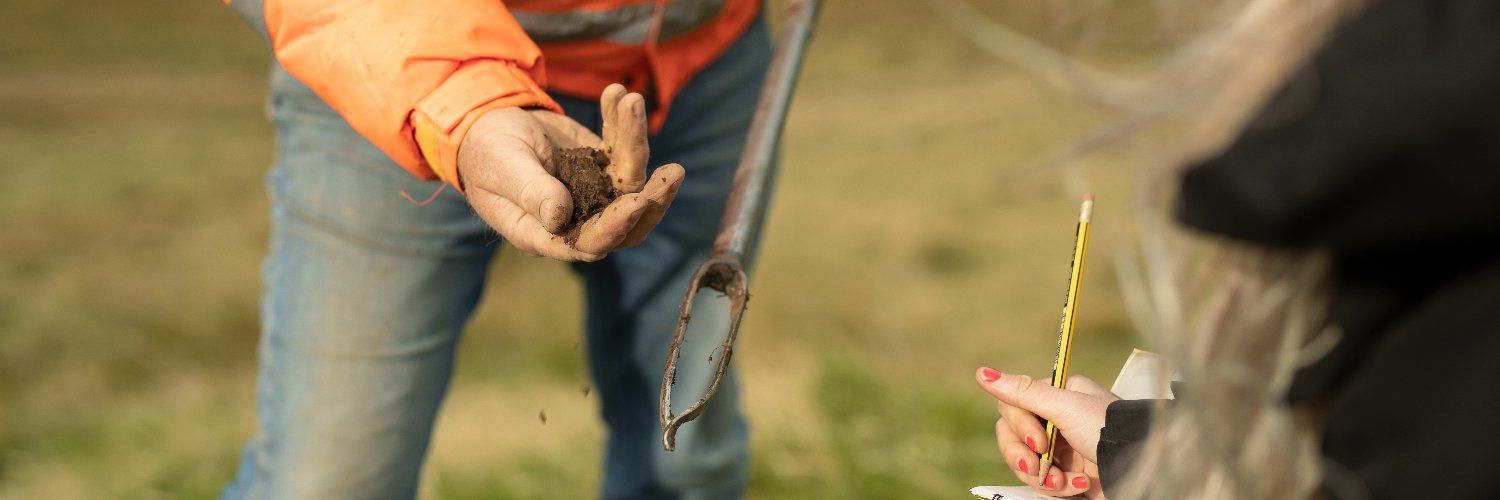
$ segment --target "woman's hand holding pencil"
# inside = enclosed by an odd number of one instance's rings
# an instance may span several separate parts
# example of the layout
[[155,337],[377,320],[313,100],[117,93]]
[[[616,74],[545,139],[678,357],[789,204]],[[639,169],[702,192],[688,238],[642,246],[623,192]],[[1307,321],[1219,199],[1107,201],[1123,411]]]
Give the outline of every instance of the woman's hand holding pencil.
[[[1108,405],[1119,398],[1086,377],[1069,376],[1065,389],[1054,388],[1044,380],[1037,380],[1025,375],[1006,374],[985,366],[975,373],[981,387],[997,399],[1000,418],[996,423],[996,433],[999,449],[1007,464],[1023,482],[1042,494],[1062,497],[1080,495],[1093,499],[1105,498],[1099,486],[1096,452]],[[1046,479],[1039,478],[1040,456],[1049,445],[1041,419],[1049,420],[1057,427],[1060,436],[1054,451],[1054,461]]]
[[[975,376],[983,387],[1000,401],[999,410],[1002,416],[996,427],[999,445],[1008,465],[1033,489],[1052,496],[1068,496],[1087,494],[1092,498],[1103,498],[1102,489],[1099,485],[1096,451],[1108,404],[1117,398],[1087,378],[1068,376],[1093,213],[1094,197],[1086,192],[1080,206],[1061,322],[1053,371],[1048,384],[1041,384],[1026,375],[1012,375],[1003,381],[1001,372],[988,367],[980,368]],[[1044,425],[1037,417],[1045,419]]]

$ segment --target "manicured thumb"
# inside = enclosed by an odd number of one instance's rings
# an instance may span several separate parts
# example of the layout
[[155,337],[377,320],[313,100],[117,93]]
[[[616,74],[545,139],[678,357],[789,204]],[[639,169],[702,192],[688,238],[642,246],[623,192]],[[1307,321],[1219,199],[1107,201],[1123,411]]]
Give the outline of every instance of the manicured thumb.
[[1077,417],[1077,410],[1088,405],[1090,397],[1080,393],[1052,387],[1048,381],[1038,381],[1027,375],[1013,374],[1002,374],[993,368],[985,367],[976,371],[976,379],[984,390],[1003,403],[1025,410],[1044,419],[1056,422],[1063,426]]

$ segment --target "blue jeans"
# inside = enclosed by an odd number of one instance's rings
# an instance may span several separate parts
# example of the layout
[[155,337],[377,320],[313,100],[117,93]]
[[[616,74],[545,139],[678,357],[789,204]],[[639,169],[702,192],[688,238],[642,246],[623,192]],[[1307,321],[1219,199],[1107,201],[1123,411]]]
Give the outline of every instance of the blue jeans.
[[[449,383],[458,336],[478,302],[488,266],[497,249],[492,233],[453,189],[420,208],[398,195],[432,193],[439,184],[413,178],[360,136],[302,84],[278,68],[273,70],[269,112],[277,130],[277,152],[267,183],[273,201],[270,249],[265,262],[257,401],[258,429],[243,451],[237,477],[223,492],[223,498],[413,498],[437,410]],[[681,92],[662,130],[651,138],[651,164],[680,163],[687,169],[686,181],[663,221],[642,245],[613,253],[602,261],[572,266],[585,283],[587,355],[608,431],[603,498],[735,498],[743,491],[747,473],[746,428],[732,377],[705,414],[682,430],[675,453],[662,451],[656,401],[679,303],[692,271],[710,249],[769,59],[769,42],[764,24],[759,22]],[[597,130],[600,122],[597,103],[555,95],[570,117]]]

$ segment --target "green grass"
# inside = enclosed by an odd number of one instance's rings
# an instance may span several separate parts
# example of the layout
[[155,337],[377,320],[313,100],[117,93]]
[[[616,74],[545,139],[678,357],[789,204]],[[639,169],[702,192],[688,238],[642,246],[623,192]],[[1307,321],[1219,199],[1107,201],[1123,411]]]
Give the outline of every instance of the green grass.
[[[1088,187],[1103,197],[1075,364],[1078,372],[1108,380],[1133,343],[1107,257],[1123,230],[1109,228],[1130,191],[1124,175],[1100,170],[1069,178],[1031,165],[1101,120],[1074,100],[984,55],[949,31],[917,1],[830,2],[814,44],[785,137],[785,167],[752,287],[756,297],[736,352],[754,432],[752,498],[958,498],[975,483],[1014,483],[993,447],[993,402],[970,381],[977,365],[1042,375],[1049,369],[1078,189]],[[239,447],[251,432],[258,273],[267,228],[262,178],[272,148],[262,111],[267,55],[258,38],[219,2],[20,1],[7,4],[8,30],[0,39],[0,173],[0,377],[0,498],[209,498],[231,476]],[[600,427],[580,352],[579,288],[564,266],[507,252],[493,268],[492,285],[464,341],[456,381],[441,417],[422,491],[426,498],[561,498],[595,491],[599,478]],[[1015,7],[1010,11],[1028,27],[1039,9]]]

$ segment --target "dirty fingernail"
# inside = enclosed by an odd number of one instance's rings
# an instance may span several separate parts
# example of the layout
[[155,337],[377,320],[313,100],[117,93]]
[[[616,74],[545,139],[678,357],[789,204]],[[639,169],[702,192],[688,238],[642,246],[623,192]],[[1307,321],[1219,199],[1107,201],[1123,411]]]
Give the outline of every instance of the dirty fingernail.
[[997,380],[1001,377],[1001,372],[989,367],[983,367],[981,370],[981,376],[984,382],[988,383]]
[[1023,458],[1018,461],[1018,467],[1021,472],[1025,473],[1029,473],[1029,469],[1026,460]]
[[1084,476],[1079,476],[1072,479],[1072,484],[1075,488],[1082,489],[1087,489],[1089,486],[1089,480]]

